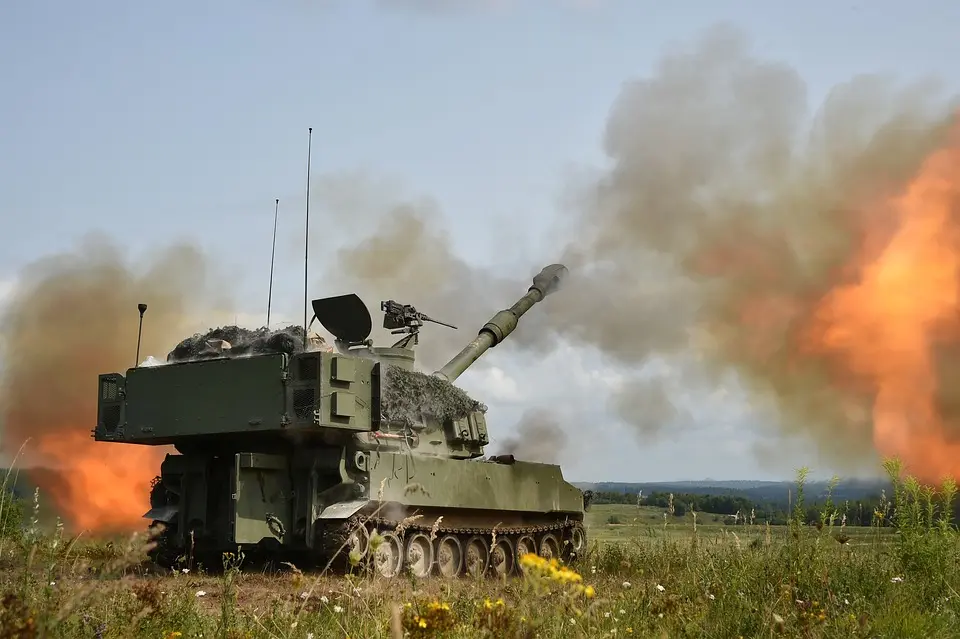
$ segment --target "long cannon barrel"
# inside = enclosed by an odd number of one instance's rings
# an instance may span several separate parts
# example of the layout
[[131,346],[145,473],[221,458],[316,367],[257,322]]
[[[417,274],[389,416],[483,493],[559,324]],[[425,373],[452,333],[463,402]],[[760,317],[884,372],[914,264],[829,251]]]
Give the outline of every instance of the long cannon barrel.
[[562,280],[567,274],[567,268],[561,264],[552,264],[542,269],[540,273],[533,278],[533,282],[527,293],[508,309],[501,310],[482,327],[477,336],[459,353],[432,375],[453,382],[485,352],[505,339],[516,328],[519,318],[533,306],[558,289]]

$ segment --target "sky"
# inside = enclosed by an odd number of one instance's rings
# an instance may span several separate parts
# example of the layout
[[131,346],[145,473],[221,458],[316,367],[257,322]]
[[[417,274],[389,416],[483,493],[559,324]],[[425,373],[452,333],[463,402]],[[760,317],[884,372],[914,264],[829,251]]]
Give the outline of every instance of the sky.
[[[281,200],[273,318],[300,322],[307,129],[312,126],[312,212],[313,297],[344,292],[345,284],[318,276],[339,247],[355,244],[374,222],[340,217],[360,199],[426,198],[436,207],[455,253],[470,264],[524,276],[557,259],[549,224],[569,202],[569,185],[606,165],[602,136],[623,84],[652,73],[666,51],[689,45],[714,24],[729,24],[745,32],[756,55],[788,64],[803,78],[809,103],[820,103],[830,88],[860,73],[884,73],[907,80],[935,76],[951,93],[960,88],[960,44],[953,25],[960,24],[960,5],[950,0],[786,3],[730,2],[553,1],[301,0],[139,3],[104,0],[94,3],[35,0],[0,4],[0,80],[7,89],[0,103],[0,305],[13,291],[25,264],[73,248],[90,232],[106,233],[134,263],[178,240],[199,244],[229,282],[238,320],[260,323],[265,310],[275,197]],[[528,406],[548,405],[564,413],[569,444],[558,456],[568,480],[646,481],[686,479],[789,479],[805,463],[817,474],[833,473],[811,441],[769,437],[755,409],[732,388],[672,390],[683,416],[650,433],[623,425],[606,403],[607,392],[623,382],[623,374],[571,341],[536,357],[500,346],[457,382],[489,405],[488,421],[496,447]],[[482,313],[456,333],[464,344],[491,314],[515,300],[498,295],[476,302]],[[446,329],[429,327],[423,339]]]

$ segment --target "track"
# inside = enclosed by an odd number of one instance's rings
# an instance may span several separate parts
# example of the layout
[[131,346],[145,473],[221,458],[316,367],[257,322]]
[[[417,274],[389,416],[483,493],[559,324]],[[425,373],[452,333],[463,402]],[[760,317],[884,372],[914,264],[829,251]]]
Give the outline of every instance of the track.
[[[522,575],[519,558],[528,553],[571,562],[581,558],[586,546],[586,535],[582,522],[575,520],[560,521],[552,524],[482,527],[449,527],[377,517],[355,516],[324,535],[322,541],[322,553],[328,557],[346,557],[352,554],[353,558],[383,577],[392,577],[408,570],[415,577],[424,578],[434,574],[446,578],[493,575],[499,577]],[[379,537],[375,552],[371,552],[371,540],[375,530]]]

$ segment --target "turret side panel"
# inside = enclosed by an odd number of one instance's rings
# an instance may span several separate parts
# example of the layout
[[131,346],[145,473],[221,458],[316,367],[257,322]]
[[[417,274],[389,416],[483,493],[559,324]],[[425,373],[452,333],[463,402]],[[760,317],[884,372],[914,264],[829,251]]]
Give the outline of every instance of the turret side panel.
[[382,481],[384,501],[395,501],[416,507],[454,508],[545,513],[555,512],[582,513],[582,495],[577,488],[563,479],[561,469],[555,465],[526,462],[519,462],[509,465],[487,462],[471,462],[387,453],[371,453],[369,459],[371,495],[377,494]]
[[125,419],[120,436],[121,440],[149,443],[153,440],[161,441],[184,436],[245,433],[280,429],[286,417],[285,370],[286,356],[280,353],[239,358],[211,360],[131,369],[126,376]]

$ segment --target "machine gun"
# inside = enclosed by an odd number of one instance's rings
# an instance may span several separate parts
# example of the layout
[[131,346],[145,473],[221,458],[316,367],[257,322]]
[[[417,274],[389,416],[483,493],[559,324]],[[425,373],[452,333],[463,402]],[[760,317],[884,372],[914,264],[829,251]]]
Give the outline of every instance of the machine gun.
[[434,319],[419,311],[412,305],[401,304],[393,300],[381,301],[381,309],[384,313],[383,328],[391,330],[391,334],[408,334],[393,345],[393,348],[408,348],[409,344],[417,345],[419,341],[419,330],[424,322],[433,322],[457,330],[456,326]]

